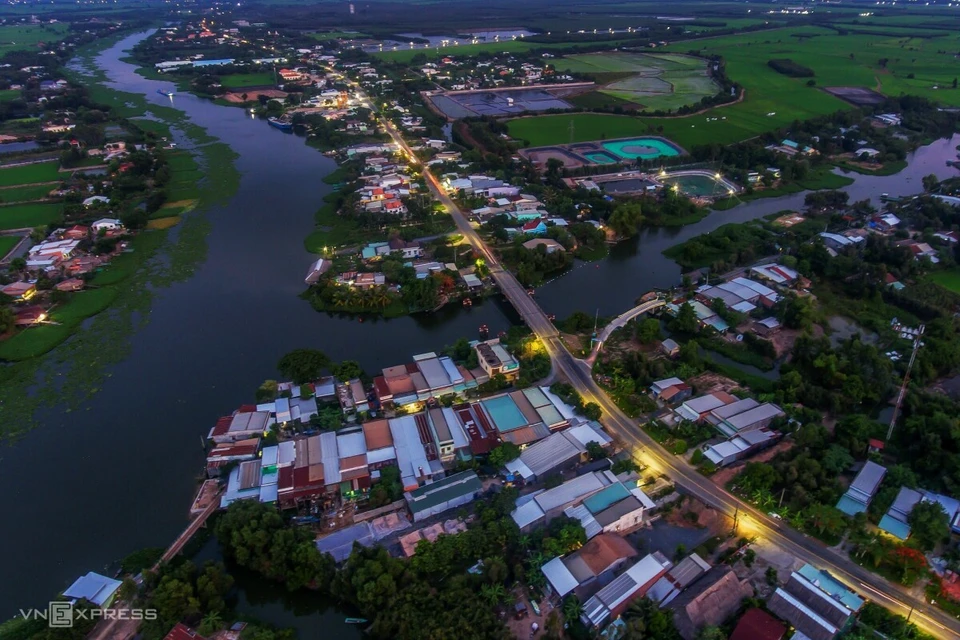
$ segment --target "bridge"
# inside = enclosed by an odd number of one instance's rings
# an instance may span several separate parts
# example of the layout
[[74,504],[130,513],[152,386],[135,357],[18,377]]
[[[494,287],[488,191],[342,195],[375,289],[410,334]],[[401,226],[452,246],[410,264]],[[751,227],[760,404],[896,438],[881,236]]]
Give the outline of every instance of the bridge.
[[[596,402],[603,411],[602,423],[634,456],[655,471],[669,476],[680,488],[719,512],[733,518],[736,529],[745,535],[765,538],[799,560],[828,570],[835,577],[887,609],[903,614],[928,633],[941,638],[960,638],[960,621],[949,614],[928,604],[909,590],[869,571],[853,562],[845,554],[830,549],[818,541],[791,528],[780,520],[772,518],[713,483],[685,460],[668,452],[641,429],[636,421],[626,416],[593,379],[589,365],[573,356],[561,341],[557,330],[546,314],[512,275],[501,267],[486,244],[430,171],[425,167],[424,175],[430,189],[454,219],[462,235],[486,260],[493,278],[528,326],[543,343],[556,371],[563,374],[586,402]],[[381,122],[400,150],[411,158],[417,157],[390,121],[383,117]]]
[[603,329],[597,337],[595,341],[591,358],[595,358],[610,335],[617,329],[625,325],[638,316],[663,307],[666,303],[663,299],[659,298],[644,302],[617,317]]

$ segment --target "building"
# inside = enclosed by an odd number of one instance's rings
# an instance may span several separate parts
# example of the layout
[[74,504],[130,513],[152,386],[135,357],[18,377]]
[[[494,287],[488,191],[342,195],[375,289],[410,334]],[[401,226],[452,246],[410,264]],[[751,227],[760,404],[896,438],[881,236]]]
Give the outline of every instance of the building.
[[703,575],[712,567],[696,553],[692,553],[671,569],[651,587],[646,596],[659,605],[661,608],[671,603],[680,593]]
[[674,599],[668,607],[674,611],[674,623],[684,640],[693,640],[700,628],[709,625],[719,625],[739,608],[744,598],[753,597],[753,589],[747,580],[739,580],[731,567],[723,564],[712,568]]
[[668,389],[684,384],[682,380],[676,377],[672,377],[666,379],[655,381],[652,384],[650,388],[651,393],[655,399],[659,397]]
[[738,399],[725,392],[720,391],[688,400],[682,403],[675,411],[679,419],[698,422],[704,417],[712,411],[720,407],[736,402]]
[[753,327],[753,331],[762,337],[768,337],[778,333],[781,327],[780,323],[776,318],[771,316],[754,322]]
[[90,572],[76,580],[61,594],[73,604],[80,600],[85,600],[98,607],[103,608],[109,607],[122,583],[118,580],[112,579],[95,572]]
[[312,263],[304,280],[307,285],[315,284],[319,281],[320,277],[330,269],[332,265],[332,261],[321,258]]
[[638,486],[631,489],[619,481],[591,496],[578,505],[566,508],[563,512],[569,517],[580,520],[588,539],[601,533],[611,533],[626,534],[643,525],[645,512],[653,509],[657,506]]
[[867,461],[846,492],[835,507],[850,516],[865,512],[870,502],[876,493],[886,472],[886,468],[871,461]]
[[831,640],[849,624],[854,613],[862,607],[864,601],[825,572],[821,572],[809,565],[805,565],[799,572],[793,572],[786,585],[777,588],[768,600],[768,607],[770,611],[812,640]]
[[498,374],[502,375],[509,381],[514,380],[519,377],[520,369],[519,363],[500,343],[499,338],[475,343],[473,346],[477,353],[479,363],[484,372],[491,378]]
[[581,620],[586,627],[595,629],[620,616],[636,598],[643,597],[656,581],[660,579],[673,564],[659,553],[655,553],[646,556],[604,587],[584,603]]
[[569,593],[574,592],[581,602],[587,599],[612,580],[615,572],[638,555],[636,549],[621,536],[610,534],[600,534],[589,541],[582,547],[562,558],[558,557],[543,565],[541,569],[550,587],[557,596],[564,597]]
[[771,403],[758,404],[751,399],[747,399],[734,402],[711,411],[705,418],[707,422],[713,424],[722,435],[729,438],[767,427],[776,419],[786,415],[780,407]]
[[680,349],[679,344],[672,339],[668,338],[661,342],[660,348],[663,353],[669,357],[672,358],[676,357],[679,353]]
[[902,486],[893,504],[880,521],[878,527],[883,531],[902,540],[906,540],[910,535],[909,514],[920,501],[937,502],[947,515],[953,532],[960,533],[960,502],[953,498],[924,490],[915,490]]
[[565,251],[564,246],[555,240],[546,238],[536,238],[525,242],[521,245],[528,250],[535,251],[540,247],[544,247],[546,253],[551,254],[557,252],[561,252]]
[[259,437],[263,433],[267,431],[273,422],[268,412],[251,410],[251,407],[243,407],[229,416],[220,418],[208,434],[208,438],[219,444]]
[[751,273],[764,280],[772,282],[777,285],[786,286],[796,281],[799,275],[795,270],[778,264],[767,264],[750,268]]
[[787,629],[782,623],[761,609],[752,608],[741,617],[728,640],[781,640],[785,637]]
[[182,623],[178,622],[164,638],[164,640],[207,640],[205,637],[200,635],[192,628]]
[[721,467],[746,458],[757,452],[773,445],[780,437],[780,433],[764,429],[758,429],[734,437],[727,441],[703,447],[704,456],[714,464]]
[[256,458],[260,443],[259,437],[255,437],[216,445],[207,455],[207,474],[211,477],[219,475],[220,468],[232,462],[239,462]]
[[464,471],[430,483],[413,491],[405,492],[404,497],[415,522],[423,520],[448,510],[464,505],[479,497],[482,490],[482,484],[474,471]]
[[579,476],[551,489],[538,491],[520,497],[517,501],[517,505],[511,516],[522,531],[528,531],[545,524],[562,513],[569,506],[575,505],[606,487],[619,481],[609,470],[601,472],[592,472]]
[[1,288],[2,293],[12,298],[16,301],[25,301],[30,300],[37,292],[36,283],[17,281],[6,285]]
[[505,467],[508,472],[519,476],[527,482],[532,482],[563,470],[570,469],[587,460],[587,443],[595,442],[606,448],[612,444],[612,438],[605,433],[597,422],[583,424],[550,434],[542,440],[525,448],[519,457],[506,463]]
[[91,227],[94,233],[98,233],[101,231],[107,231],[118,230],[123,228],[121,221],[117,219],[104,218],[98,220],[91,224]]

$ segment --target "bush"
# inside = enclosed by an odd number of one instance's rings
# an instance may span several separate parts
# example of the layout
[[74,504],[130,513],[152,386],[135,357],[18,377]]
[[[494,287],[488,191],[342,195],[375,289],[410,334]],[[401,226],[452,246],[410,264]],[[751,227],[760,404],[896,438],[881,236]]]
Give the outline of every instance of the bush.
[[699,464],[703,461],[704,457],[702,450],[698,448],[693,453],[691,457],[691,463],[695,465]]
[[682,439],[677,439],[673,444],[671,448],[673,453],[679,455],[685,453],[689,447],[686,440]]
[[805,77],[809,78],[815,75],[813,70],[797,63],[787,58],[781,59],[772,59],[767,62],[768,66],[779,73],[792,77],[802,78]]

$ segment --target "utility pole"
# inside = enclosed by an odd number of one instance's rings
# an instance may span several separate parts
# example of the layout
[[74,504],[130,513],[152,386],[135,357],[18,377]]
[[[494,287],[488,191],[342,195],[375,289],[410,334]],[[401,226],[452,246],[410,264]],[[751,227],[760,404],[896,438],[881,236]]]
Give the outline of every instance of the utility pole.
[[902,403],[905,397],[911,370],[916,358],[918,350],[923,345],[922,336],[925,329],[925,325],[921,324],[914,340],[913,349],[896,401],[889,425],[886,437],[886,441],[890,441]]
[[785,495],[785,486],[784,489],[782,491],[780,499],[778,505],[778,509],[782,507],[782,503]]

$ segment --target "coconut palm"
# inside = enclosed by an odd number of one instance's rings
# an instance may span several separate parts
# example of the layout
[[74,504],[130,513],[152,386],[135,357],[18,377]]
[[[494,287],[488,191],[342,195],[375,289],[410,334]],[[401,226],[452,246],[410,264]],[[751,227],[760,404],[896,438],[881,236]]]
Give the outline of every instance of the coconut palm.
[[494,585],[483,585],[481,588],[481,597],[487,601],[490,606],[494,606],[501,602],[506,597],[506,590],[502,584],[496,584]]
[[576,620],[583,614],[583,606],[579,599],[576,595],[571,595],[563,602],[563,614],[567,620]]

